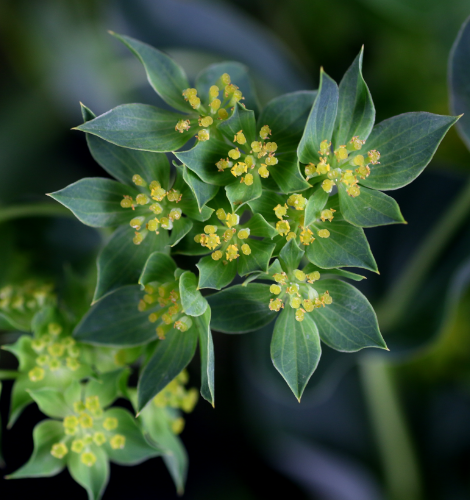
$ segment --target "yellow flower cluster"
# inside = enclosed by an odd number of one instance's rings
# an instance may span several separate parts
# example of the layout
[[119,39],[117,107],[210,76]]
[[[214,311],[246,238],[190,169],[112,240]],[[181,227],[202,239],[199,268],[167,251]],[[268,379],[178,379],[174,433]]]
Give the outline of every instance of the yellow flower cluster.
[[76,344],[75,340],[70,336],[66,336],[60,339],[63,329],[58,323],[49,323],[48,328],[48,333],[36,338],[31,341],[31,347],[38,355],[35,360],[36,366],[28,372],[29,379],[33,382],[38,382],[44,379],[47,371],[54,372],[61,370],[68,370],[75,371],[81,366],[78,360],[80,353],[80,349]]
[[148,208],[152,215],[148,216],[137,216],[131,219],[130,226],[136,230],[133,241],[135,245],[140,245],[150,231],[159,234],[159,229],[171,230],[173,227],[173,222],[180,219],[182,215],[182,210],[174,205],[181,201],[182,195],[178,190],[172,189],[166,191],[157,180],[153,180],[148,184],[140,175],[135,174],[132,179],[135,184],[148,192],[137,194],[135,201],[131,196],[124,195],[121,205],[122,208],[135,210],[136,206],[144,206],[149,205]]
[[0,289],[0,311],[8,312],[12,311],[33,313],[46,304],[46,302],[51,302],[55,301],[55,297],[52,293],[53,285],[41,285],[33,281],[28,281],[20,285],[8,285]]
[[326,140],[322,141],[318,152],[320,155],[320,161],[316,166],[311,163],[305,167],[305,172],[307,179],[319,176],[326,176],[321,185],[326,192],[330,193],[335,185],[342,182],[346,187],[347,193],[352,197],[356,197],[360,195],[359,179],[364,179],[370,175],[370,164],[379,164],[380,154],[377,150],[370,150],[366,156],[359,154],[354,154],[361,150],[366,141],[356,136],[349,141],[347,145],[342,145],[337,148],[330,159],[328,158],[331,152],[331,143]]
[[62,459],[69,453],[69,446],[71,452],[79,454],[81,462],[88,467],[92,467],[96,462],[97,458],[94,452],[94,447],[101,447],[104,443],[108,442],[112,449],[117,450],[125,448],[126,438],[123,434],[115,433],[119,426],[119,422],[117,418],[113,417],[105,417],[103,410],[101,407],[98,396],[89,396],[83,401],[76,401],[73,405],[74,412],[63,419],[64,437],[61,441],[52,445],[50,452],[55,458]]
[[216,213],[217,217],[222,225],[206,225],[204,228],[204,233],[199,234],[194,237],[195,242],[211,250],[215,250],[212,254],[212,258],[217,261],[223,258],[225,253],[226,260],[222,261],[226,264],[236,259],[240,256],[240,251],[245,255],[251,255],[251,247],[245,241],[250,237],[250,229],[244,228],[236,229],[239,223],[239,216],[234,213],[227,213],[222,209],[218,209]]
[[297,269],[290,275],[284,272],[274,274],[273,277],[276,283],[270,286],[270,292],[277,297],[270,300],[269,308],[273,311],[279,311],[286,303],[296,310],[295,317],[298,322],[303,321],[305,317],[305,313],[311,312],[315,309],[331,304],[333,300],[328,291],[320,295],[311,284],[320,279],[320,273],[317,271],[307,274],[301,270]]

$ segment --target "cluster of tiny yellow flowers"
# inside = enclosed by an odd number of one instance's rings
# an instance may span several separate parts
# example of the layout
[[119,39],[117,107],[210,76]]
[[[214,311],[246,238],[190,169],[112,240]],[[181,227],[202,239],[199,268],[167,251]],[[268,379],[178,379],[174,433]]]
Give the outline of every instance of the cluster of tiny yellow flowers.
[[[153,404],[159,408],[170,407],[170,408],[179,409],[187,413],[192,412],[198,400],[199,394],[196,388],[187,389],[183,386],[188,383],[189,379],[188,373],[184,370],[153,398]],[[176,417],[172,422],[172,429],[175,434],[179,434],[182,432],[185,423],[183,417]]]
[[137,216],[131,219],[130,226],[136,230],[133,240],[135,245],[140,245],[150,231],[159,234],[159,229],[171,230],[173,227],[173,222],[180,219],[182,215],[182,210],[175,205],[183,198],[179,190],[171,189],[167,192],[158,181],[154,180],[148,184],[140,175],[137,174],[132,177],[132,181],[138,186],[145,189],[148,193],[141,193],[137,195],[135,201],[131,196],[125,195],[121,203],[122,208],[135,210],[136,206],[144,206],[149,205],[148,208],[152,215],[148,216]]
[[194,241],[211,250],[215,250],[212,254],[212,258],[217,261],[223,258],[223,263],[226,264],[236,259],[240,256],[240,251],[245,255],[251,255],[251,249],[247,241],[250,235],[250,229],[246,228],[241,228],[237,230],[236,226],[239,224],[239,216],[234,213],[227,213],[222,209],[218,209],[216,213],[217,217],[221,223],[221,226],[209,225],[204,226],[204,232],[195,236]]
[[[210,139],[210,128],[214,123],[214,118],[221,120],[226,120],[229,116],[228,109],[233,107],[236,103],[243,99],[242,93],[237,86],[231,83],[230,75],[224,73],[215,84],[210,87],[207,105],[204,105],[197,93],[197,89],[193,88],[185,89],[182,94],[185,100],[188,101],[192,108],[198,112],[200,116],[197,118],[199,128],[196,137],[199,141],[203,142]],[[189,130],[191,126],[191,119],[180,119],[174,128],[178,132],[183,133]]]
[[[305,209],[307,202],[306,198],[299,194],[293,194],[287,199],[287,203],[283,205],[278,204],[274,209],[275,215],[280,219],[276,224],[276,229],[281,236],[286,236],[287,241],[299,237],[300,242],[304,245],[310,245],[315,239],[313,231],[304,225],[305,215]],[[325,223],[327,219],[330,223],[333,219],[335,210],[331,208],[325,208],[319,215],[318,219]],[[328,238],[330,234],[329,230],[324,228],[317,231],[317,236],[321,238]]]
[[157,283],[150,283],[145,286],[145,294],[138,304],[138,310],[142,312],[149,312],[148,320],[152,323],[158,323],[156,330],[157,337],[162,340],[166,338],[166,334],[172,327],[182,332],[189,330],[193,324],[191,318],[182,314],[182,308],[178,288],[177,281],[160,285]]
[[63,329],[58,323],[50,323],[48,326],[48,333],[44,334],[39,337],[32,340],[31,345],[32,349],[38,354],[35,361],[37,366],[30,370],[28,374],[29,378],[32,382],[38,382],[44,379],[47,371],[54,372],[58,372],[58,370],[68,370],[75,371],[81,366],[77,358],[80,356],[80,349],[76,344],[74,339],[69,336],[59,338]]
[[93,466],[97,460],[96,456],[93,452],[93,447],[101,447],[104,443],[108,442],[112,449],[117,450],[125,448],[126,439],[123,435],[115,432],[119,425],[118,419],[114,417],[105,417],[99,401],[98,396],[88,396],[84,402],[78,401],[73,404],[74,412],[63,419],[63,424],[65,436],[61,441],[52,445],[50,452],[55,458],[62,459],[69,451],[69,446],[71,452],[80,454],[80,459],[83,464],[89,467]]
[[274,156],[278,145],[274,142],[263,142],[268,138],[271,133],[270,127],[266,125],[260,128],[259,135],[263,141],[253,141],[250,146],[249,155],[242,152],[249,149],[246,145],[247,141],[242,129],[235,135],[233,142],[240,145],[243,151],[236,147],[228,152],[227,158],[221,160],[215,164],[220,172],[230,168],[232,174],[236,177],[241,177],[240,182],[244,183],[248,186],[253,185],[253,175],[252,170],[256,172],[263,178],[269,177],[268,166],[273,166],[277,164],[279,160]]
[[311,163],[305,167],[305,172],[307,179],[319,176],[326,176],[321,185],[326,192],[330,193],[335,185],[342,182],[346,187],[347,193],[352,197],[356,197],[360,195],[359,179],[364,179],[369,176],[370,172],[369,164],[379,164],[380,154],[377,150],[368,151],[367,156],[359,154],[351,155],[361,150],[366,141],[356,136],[349,141],[347,145],[342,145],[332,153],[335,153],[329,158],[331,151],[331,143],[326,140],[322,141],[318,152],[320,155],[320,161],[316,166]]
[[39,285],[33,281],[28,281],[21,285],[8,285],[0,289],[0,311],[3,311],[7,313],[11,311],[24,312],[28,311],[33,313],[44,306],[49,301],[53,300],[54,297],[52,293],[53,287],[52,285]]
[[324,307],[334,302],[328,291],[320,295],[311,284],[320,279],[320,273],[317,271],[307,274],[298,269],[289,275],[285,272],[273,274],[273,278],[277,283],[270,286],[270,292],[277,297],[270,300],[269,308],[273,311],[279,311],[286,303],[296,310],[295,317],[296,321],[303,321],[307,312],[311,312],[316,308]]

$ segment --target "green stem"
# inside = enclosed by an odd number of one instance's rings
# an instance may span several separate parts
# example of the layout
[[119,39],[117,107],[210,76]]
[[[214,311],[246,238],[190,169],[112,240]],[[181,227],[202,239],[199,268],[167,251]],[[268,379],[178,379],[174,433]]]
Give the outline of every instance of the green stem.
[[0,380],[13,379],[17,378],[19,376],[19,372],[15,370],[0,370]]
[[71,217],[74,215],[70,211],[63,206],[57,203],[46,203],[42,202],[40,203],[26,204],[9,206],[0,208],[0,223],[3,222],[20,218],[29,217],[60,216]]
[[398,392],[386,361],[380,356],[369,355],[363,357],[359,365],[361,372],[362,383],[372,425],[382,462],[388,496],[388,500],[421,500],[423,497],[418,464],[398,396]]
[[388,331],[396,327],[420,286],[438,257],[464,221],[470,211],[470,179],[457,197],[421,244],[399,278],[391,287],[376,309],[380,324],[383,331]]

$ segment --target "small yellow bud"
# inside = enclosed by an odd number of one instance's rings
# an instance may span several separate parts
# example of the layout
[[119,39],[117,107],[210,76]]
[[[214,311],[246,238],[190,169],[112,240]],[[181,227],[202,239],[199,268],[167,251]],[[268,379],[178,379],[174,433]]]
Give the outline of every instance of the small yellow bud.
[[321,160],[319,164],[318,163],[317,168],[316,170],[319,175],[323,175],[327,174],[330,170],[330,165],[325,162],[324,158],[321,158]]
[[368,166],[364,165],[362,166],[361,166],[355,170],[356,175],[363,179],[364,179],[370,175],[370,169]]
[[273,284],[270,287],[270,292],[276,295],[279,295],[281,292],[281,287],[279,285]]
[[47,366],[50,360],[49,356],[47,355],[41,355],[36,358],[36,364],[40,366]]
[[295,309],[297,309],[300,307],[301,303],[301,298],[296,296],[292,296],[290,300],[290,306]]
[[315,239],[311,230],[307,228],[305,228],[301,231],[300,236],[300,240],[302,244],[306,246],[311,244]]
[[282,272],[284,273],[277,273],[273,275],[273,277],[277,283],[286,284],[287,278],[287,277],[286,273]]
[[300,322],[304,320],[305,312],[301,309],[297,309],[296,313],[295,314],[295,319]]
[[218,111],[218,115],[219,119],[224,120],[228,118],[228,111],[227,113],[226,109],[219,109]]
[[209,127],[213,122],[213,118],[209,116],[207,116],[200,119],[200,125],[203,127]]
[[97,459],[95,454],[91,452],[84,452],[83,454],[82,452],[80,459],[83,464],[89,467],[91,467],[95,464]]
[[320,150],[317,152],[323,156],[326,156],[330,154],[330,152],[331,142],[326,141],[328,140],[323,140],[320,144]]
[[165,339],[165,331],[163,327],[160,326],[156,328],[156,332],[158,339],[163,340]]
[[332,190],[335,184],[334,181],[333,181],[329,179],[325,179],[322,183],[321,187],[325,192],[330,193]]
[[304,281],[306,278],[306,274],[302,271],[298,269],[294,271],[294,275],[296,279],[300,281]]
[[189,130],[190,128],[190,120],[181,120],[179,121],[178,121],[175,127],[175,130],[178,132],[182,133]]
[[80,424],[82,428],[89,428],[93,427],[93,419],[91,416],[86,413],[82,413],[79,418]]
[[77,440],[73,440],[71,444],[71,451],[77,453],[81,453],[83,450],[85,446],[84,441],[80,439],[75,439]]
[[149,208],[155,215],[159,215],[163,210],[162,206],[158,203],[153,203]]
[[257,141],[253,141],[251,144],[251,148],[253,152],[257,153],[261,151],[262,147],[262,143]]
[[354,198],[360,195],[360,189],[358,185],[357,184],[353,184],[355,185],[352,185],[347,188],[347,192],[349,195],[350,196]]
[[149,184],[149,188],[150,190],[160,188],[161,186],[161,185],[158,181],[154,180]]
[[159,226],[159,220],[156,218],[148,221],[147,226],[146,226],[148,230],[154,232],[158,230]]
[[61,459],[68,453],[68,449],[66,445],[63,443],[57,443],[53,444],[50,452],[52,456],[56,458]]
[[145,217],[141,216],[131,219],[130,224],[131,227],[135,229],[140,230],[142,225],[145,220]]
[[247,174],[246,176],[241,179],[241,181],[245,183],[247,186],[251,186],[253,183],[253,175],[251,174]]
[[358,166],[363,166],[364,164],[364,156],[362,155],[356,155],[353,159],[352,161],[353,165]]
[[211,256],[212,256],[212,259],[216,261],[221,259],[223,255],[221,251],[220,250],[216,250],[218,251],[213,252]]
[[293,207],[297,210],[304,210],[307,202],[307,199],[302,196],[303,195],[297,194],[293,194],[287,199],[287,204]]
[[259,134],[262,139],[265,140],[267,139],[270,134],[271,136],[271,131],[269,127],[270,126],[264,125],[260,130],[260,134]]
[[226,256],[227,260],[232,261],[238,258],[239,256],[238,251],[238,247],[235,245],[229,245],[226,252]]
[[239,224],[239,217],[238,215],[233,213],[229,213],[226,217],[226,223],[228,227],[232,227]]
[[224,159],[220,159],[216,164],[217,167],[219,171],[222,171],[228,168],[232,165],[228,160]]
[[258,173],[261,177],[266,178],[270,177],[269,176],[269,172],[266,167],[266,165],[262,164],[260,168],[258,169]]
[[304,308],[306,312],[312,312],[314,308],[314,304],[313,304],[312,300],[308,299],[304,299],[302,303]]
[[101,446],[102,445],[106,442],[106,438],[103,432],[95,432],[93,436],[93,441],[97,446]]
[[211,250],[213,250],[218,246],[220,245],[220,237],[214,234],[210,234],[206,239],[205,243],[204,247],[205,246]]
[[223,84],[224,86],[229,84],[231,83],[231,79],[229,74],[225,73],[220,77],[220,80]]
[[146,235],[145,233],[145,235],[141,233],[136,232],[134,237],[133,238],[133,243],[136,245],[140,245],[144,239]]
[[322,211],[320,217],[323,222],[326,220],[332,221],[334,217],[332,213],[336,211],[333,209],[326,209]]
[[132,182],[138,186],[144,187],[148,184],[146,182],[140,175],[136,174],[132,177]]
[[52,336],[57,336],[61,334],[63,329],[62,330],[62,326],[57,323],[49,323],[48,326],[48,330],[49,334],[54,335]]
[[181,433],[183,431],[185,423],[184,419],[181,417],[179,417],[173,421],[171,425],[172,432],[177,435]]
[[200,106],[201,102],[200,98],[196,97],[197,96],[193,96],[189,98],[189,102],[193,109],[198,109]]
[[49,362],[49,367],[50,371],[56,371],[61,368],[61,363],[58,359],[54,358]]
[[177,203],[181,200],[182,196],[182,195],[179,190],[174,189],[170,189],[172,190],[168,191],[167,196],[168,201]]
[[316,168],[314,164],[312,163],[311,163],[305,167],[305,174],[307,178],[310,178],[316,174]]
[[225,86],[225,91],[224,93],[225,97],[228,97],[229,95],[234,93],[238,88],[236,85],[233,84],[229,84]]
[[368,159],[371,164],[377,164],[380,162],[378,161],[380,158],[380,152],[379,152],[376,150],[372,150],[368,152]]
[[80,413],[84,411],[85,410],[85,406],[83,402],[82,401],[78,401],[74,403],[73,404],[74,412],[76,413]]
[[219,220],[225,220],[226,218],[226,214],[224,210],[225,209],[219,208],[216,212],[216,216],[217,216]]
[[246,164],[242,162],[238,162],[235,166],[232,167],[231,172],[235,177],[238,177],[242,175],[247,172],[247,168]]
[[322,229],[318,231],[318,236],[322,238],[328,238],[330,236],[330,232],[326,229]]
[[268,166],[272,166],[277,164],[278,163],[278,159],[276,157],[272,156],[268,156],[265,161]]
[[248,238],[250,234],[250,229],[248,228],[244,228],[238,232],[238,238],[243,240]]
[[162,217],[160,220],[161,226],[163,229],[170,230],[173,228],[173,221],[167,217]]
[[228,156],[231,158],[235,160],[239,159],[241,155],[241,154],[237,147],[236,149],[233,149],[228,152]]
[[79,425],[79,421],[77,417],[74,415],[68,415],[70,416],[66,416],[63,421],[63,426],[66,427],[75,427]]
[[123,449],[125,446],[126,439],[124,435],[116,434],[111,438],[110,443],[112,449]]
[[193,88],[187,88],[189,89],[185,89],[182,94],[185,98],[185,100],[187,100],[191,97],[193,97],[197,95],[197,89]]
[[140,205],[145,205],[149,203],[150,201],[149,197],[145,194],[142,194],[142,193],[136,196],[136,202]]
[[158,188],[153,188],[151,191],[151,195],[154,200],[158,201],[162,201],[167,194],[167,192],[161,187],[156,187]]
[[363,145],[367,141],[359,139],[359,137],[358,136],[354,136],[351,140],[349,144],[351,149],[357,151],[361,149]]
[[322,296],[322,298],[321,299],[324,304],[329,305],[333,302],[333,300],[331,296],[330,296],[328,291],[326,291]]
[[219,93],[219,87],[215,85],[212,85],[209,90],[209,96],[212,98],[214,98],[218,97]]
[[155,313],[151,313],[148,317],[149,322],[154,323],[158,320],[158,315]]
[[238,142],[240,144],[244,144],[246,143],[246,139],[245,135],[244,135],[242,130],[236,134],[234,138],[234,142]]
[[118,421],[117,418],[112,417],[108,417],[104,420],[103,425],[104,429],[110,431],[116,429],[118,425]]
[[206,141],[210,139],[210,134],[208,130],[206,129],[201,129],[196,136],[197,139],[202,142]]
[[90,396],[86,398],[85,405],[86,408],[91,411],[94,411],[100,408],[99,396],[95,395],[94,396]]
[[212,225],[206,225],[204,228],[204,232],[207,234],[212,234],[216,233],[217,229],[217,227]]
[[290,226],[288,222],[289,221],[281,220],[277,222],[276,226],[276,230],[277,230],[279,234],[283,235],[288,233],[290,230]]
[[47,347],[47,349],[50,355],[55,357],[59,357],[63,355],[65,348],[62,344],[56,343],[53,344]]
[[67,368],[73,371],[76,371],[81,366],[79,362],[75,359],[71,357],[67,357],[66,360],[66,364]]
[[162,315],[162,320],[166,325],[170,325],[171,324],[173,320],[171,315],[167,313],[166,313]]
[[286,240],[289,241],[296,238],[296,236],[297,236],[295,232],[289,232],[286,237]]
[[121,200],[120,204],[122,208],[131,208],[133,205],[133,201],[131,197],[125,196],[123,200]]
[[338,160],[339,161],[346,160],[344,159],[348,158],[348,151],[345,145],[341,145],[334,153],[336,157]]
[[209,105],[211,109],[211,113],[214,114],[217,110],[222,111],[226,111],[224,110],[219,110],[221,103],[220,99],[217,98],[213,100]]
[[319,272],[317,271],[311,272],[308,276],[309,281],[312,282],[319,280],[321,276]]
[[267,142],[266,145],[266,150],[271,153],[274,153],[277,149],[278,147],[276,143],[274,142]]
[[223,238],[225,242],[227,242],[232,239],[233,235],[234,235],[235,229],[226,229],[228,230],[224,231]]
[[346,170],[343,174],[341,178],[341,181],[345,184],[347,185],[354,184],[357,182],[356,176],[354,174],[352,170]]
[[37,382],[43,380],[45,375],[45,371],[44,369],[39,367],[36,367],[29,371],[28,375],[29,379],[33,382]]
[[275,211],[275,215],[280,219],[286,215],[287,211],[287,205],[281,206],[279,203],[273,210]]
[[233,94],[231,101],[230,100],[230,105],[233,105],[243,99],[243,97],[242,92],[238,89],[234,91]]
[[270,303],[269,304],[269,308],[270,310],[278,312],[283,306],[283,303],[281,299],[277,298],[275,299],[271,299]]
[[174,327],[176,329],[182,332],[185,332],[191,328],[193,324],[192,319],[187,316],[183,316],[180,320],[175,322]]
[[194,241],[197,243],[203,243],[203,236],[204,236],[206,235],[198,234],[194,236]]
[[181,218],[182,214],[182,210],[179,208],[174,208],[170,211],[169,216],[169,218],[172,220],[178,220]]
[[251,249],[249,245],[247,244],[243,244],[241,247],[241,249],[244,255],[250,255],[251,253]]

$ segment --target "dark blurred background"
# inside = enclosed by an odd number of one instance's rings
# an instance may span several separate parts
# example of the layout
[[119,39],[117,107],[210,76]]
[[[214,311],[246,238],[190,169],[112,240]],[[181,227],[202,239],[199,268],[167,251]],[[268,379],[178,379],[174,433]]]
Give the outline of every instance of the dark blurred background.
[[[394,194],[409,225],[366,230],[381,273],[358,285],[377,309],[390,353],[339,354],[325,347],[322,360],[299,406],[268,358],[271,328],[241,336],[215,334],[216,364],[216,410],[202,400],[188,419],[183,436],[190,458],[186,500],[290,498],[328,500],[462,500],[470,498],[470,225],[468,215],[446,236],[446,210],[454,205],[470,174],[470,155],[453,128],[424,174],[411,185]],[[285,92],[316,88],[321,65],[338,82],[364,43],[364,75],[374,97],[378,121],[410,110],[448,114],[447,63],[451,46],[470,9],[469,0],[229,0],[222,1],[142,0],[1,0],[0,9],[0,207],[47,200],[44,193],[54,191],[85,176],[106,176],[89,155],[84,135],[69,129],[81,122],[79,100],[99,114],[125,102],[159,103],[138,61],[107,33],[107,29],[130,35],[169,53],[184,67],[191,79],[210,62],[232,59],[249,65],[262,103]],[[25,218],[0,225],[0,284],[25,274],[63,281],[65,264],[82,276],[89,276],[103,235],[69,218]],[[160,459],[130,468],[114,466],[105,499],[176,499],[175,489]],[[86,493],[64,472],[58,478],[11,481],[0,479],[0,498],[20,498],[33,492],[38,499],[86,499]],[[2,433],[6,474],[23,464],[32,450],[31,430],[41,417],[38,410],[30,406],[11,430]],[[0,408],[5,423],[10,385],[5,383]],[[197,386],[199,365],[196,361],[190,368],[193,384]],[[419,267],[429,257],[429,266]]]

